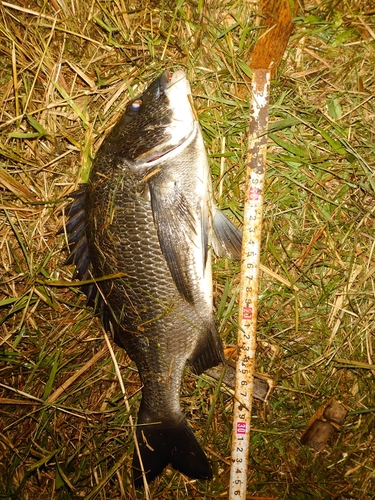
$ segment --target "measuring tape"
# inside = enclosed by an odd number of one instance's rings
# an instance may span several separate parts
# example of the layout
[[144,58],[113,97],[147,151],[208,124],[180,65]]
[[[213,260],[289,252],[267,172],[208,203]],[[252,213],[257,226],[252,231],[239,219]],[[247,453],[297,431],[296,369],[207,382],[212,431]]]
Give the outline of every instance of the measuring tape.
[[250,440],[251,409],[253,396],[258,302],[258,291],[264,185],[265,179],[268,115],[268,106],[270,79],[270,71],[262,69],[253,69],[252,90],[253,95],[251,106],[249,140],[249,149],[247,157],[246,186],[246,198],[245,202],[241,267],[241,284],[239,302],[238,358],[236,368],[236,377],[234,401],[231,464],[229,494],[229,500],[237,499],[244,500],[246,496],[248,463]]

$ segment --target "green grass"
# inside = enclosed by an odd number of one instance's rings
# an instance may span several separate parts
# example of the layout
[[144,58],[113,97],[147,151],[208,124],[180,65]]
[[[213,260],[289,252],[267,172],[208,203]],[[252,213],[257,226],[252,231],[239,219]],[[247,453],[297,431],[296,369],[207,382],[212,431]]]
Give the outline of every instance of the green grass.
[[[65,237],[55,235],[64,220],[65,197],[88,177],[91,161],[108,129],[121,114],[126,102],[165,68],[184,68],[188,73],[209,156],[219,205],[241,226],[242,219],[249,102],[246,62],[258,35],[252,3],[226,1],[161,3],[109,1],[73,2],[29,2],[28,9],[8,3],[2,7],[0,22],[0,262],[0,499],[138,498],[131,484],[131,459],[134,449],[130,417],[136,417],[140,396],[139,376],[124,352],[114,347],[129,403],[127,407],[100,324],[75,286],[55,286],[71,280],[73,271],[62,266],[67,255]],[[267,404],[255,402],[248,474],[248,495],[288,499],[375,499],[374,446],[375,391],[374,316],[374,110],[375,12],[363,2],[327,0],[309,3],[299,15],[282,64],[272,83],[261,262],[266,269],[261,275],[258,325],[257,371],[271,375],[277,385]],[[213,482],[191,482],[169,468],[151,487],[150,499],[228,498],[232,399],[207,379],[187,373],[181,396],[184,411],[213,463]],[[238,312],[239,264],[221,259],[214,262],[214,291],[220,329],[225,345],[235,345]],[[336,432],[320,455],[298,441],[315,409],[334,395],[350,409],[341,432]]]

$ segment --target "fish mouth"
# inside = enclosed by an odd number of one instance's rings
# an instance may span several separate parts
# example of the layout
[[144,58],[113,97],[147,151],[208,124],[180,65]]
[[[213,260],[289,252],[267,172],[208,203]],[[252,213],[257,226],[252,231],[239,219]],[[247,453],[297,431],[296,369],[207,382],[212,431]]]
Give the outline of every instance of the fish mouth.
[[164,92],[168,93],[172,87],[175,91],[178,86],[177,93],[183,93],[187,95],[191,93],[190,85],[187,79],[186,74],[183,70],[179,70],[175,72],[172,72],[166,69],[159,77],[160,86]]

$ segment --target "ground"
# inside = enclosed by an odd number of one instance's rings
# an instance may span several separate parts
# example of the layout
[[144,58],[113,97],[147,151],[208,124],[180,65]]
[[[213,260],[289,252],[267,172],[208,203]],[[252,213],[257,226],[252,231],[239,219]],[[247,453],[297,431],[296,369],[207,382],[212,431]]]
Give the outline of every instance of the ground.
[[[165,68],[187,70],[210,161],[218,204],[238,226],[242,226],[251,72],[247,64],[263,23],[256,19],[257,2],[213,1],[179,2],[34,0],[0,3],[0,198],[0,243],[2,260],[0,302],[0,499],[142,499],[146,494],[134,491],[131,479],[132,438],[130,417],[135,419],[141,394],[137,371],[124,352],[106,339],[100,324],[73,281],[74,268],[63,266],[67,256],[66,237],[56,232],[63,225],[67,196],[87,179],[92,159],[108,129],[117,121],[130,97],[136,95]],[[304,3],[294,18],[294,29],[281,64],[271,82],[268,145],[261,262],[258,326],[257,371],[271,376],[276,386],[267,403],[254,402],[248,475],[248,496],[287,499],[375,499],[374,239],[374,134],[375,7],[371,2],[319,0]],[[233,397],[207,376],[197,377],[187,371],[181,398],[187,417],[213,464],[214,480],[196,483],[169,469],[151,486],[150,499],[228,498]],[[217,258],[214,263],[214,288],[217,319],[225,347],[236,345],[238,315],[239,263]],[[336,431],[320,454],[299,441],[313,412],[333,395],[349,409],[341,431]],[[119,382],[116,365],[120,370],[126,398]]]

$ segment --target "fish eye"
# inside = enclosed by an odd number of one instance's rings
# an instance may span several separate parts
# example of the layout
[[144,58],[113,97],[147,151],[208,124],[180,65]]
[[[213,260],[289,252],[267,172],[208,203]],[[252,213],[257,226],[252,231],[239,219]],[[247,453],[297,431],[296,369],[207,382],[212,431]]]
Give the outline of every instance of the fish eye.
[[134,112],[138,112],[142,106],[142,104],[143,104],[141,99],[135,99],[135,100],[131,102],[130,106],[130,110]]

